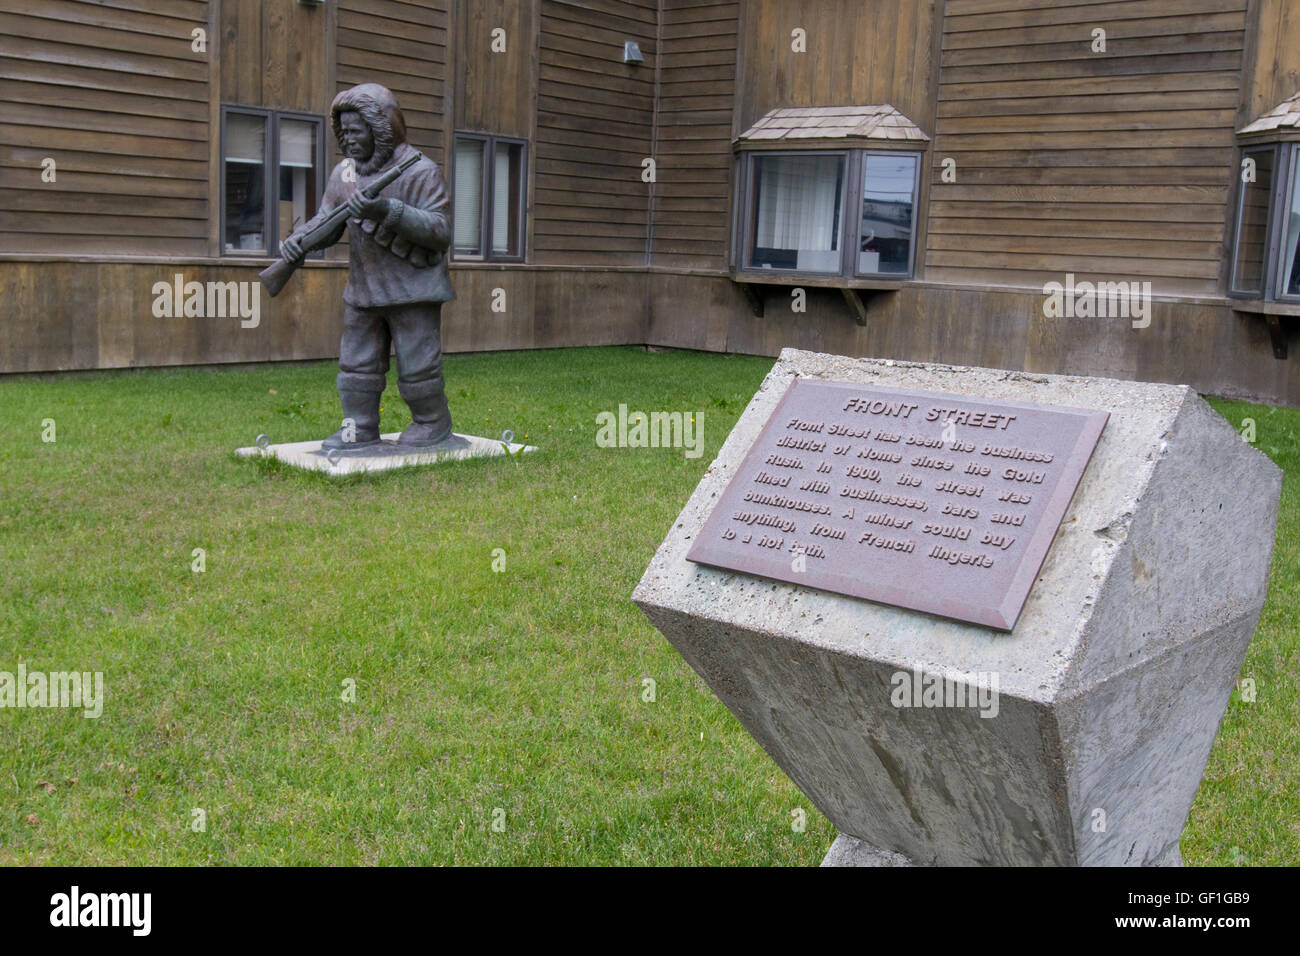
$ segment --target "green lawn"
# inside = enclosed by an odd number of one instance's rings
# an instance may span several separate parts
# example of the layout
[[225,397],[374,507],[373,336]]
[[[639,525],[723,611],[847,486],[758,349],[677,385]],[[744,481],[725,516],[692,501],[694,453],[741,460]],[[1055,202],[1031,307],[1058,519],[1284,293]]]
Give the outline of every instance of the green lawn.
[[[771,364],[771,359],[605,348],[450,356],[445,367],[457,430],[495,436],[508,427],[540,453],[338,480],[231,455],[263,431],[277,442],[323,437],[339,426],[333,363],[241,369],[161,370],[0,379],[0,669],[103,671],[104,715],[85,720],[78,711],[0,709],[0,863],[171,864],[816,864],[835,834],[628,599],[657,546]],[[1256,419],[1259,445],[1288,471],[1269,601],[1242,673],[1258,685],[1254,704],[1233,697],[1182,843],[1188,864],[1300,862],[1300,791],[1296,778],[1300,488],[1300,411],[1216,401],[1229,420]],[[703,425],[704,455],[688,459],[681,449],[606,449],[595,446],[597,412],[635,409],[692,411]],[[381,427],[398,431],[408,420],[391,374]],[[54,419],[57,441],[42,442],[42,420]],[[791,828],[795,808],[807,811],[806,832]],[[192,570],[194,548],[205,549],[205,571]],[[505,550],[505,571],[493,571],[494,549]]]

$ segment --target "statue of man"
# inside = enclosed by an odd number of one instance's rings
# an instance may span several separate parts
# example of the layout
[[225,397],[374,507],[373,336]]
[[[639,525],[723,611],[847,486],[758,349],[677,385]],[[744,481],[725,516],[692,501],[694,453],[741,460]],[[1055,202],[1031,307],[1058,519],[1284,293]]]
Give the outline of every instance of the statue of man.
[[[367,82],[337,94],[331,106],[331,125],[345,159],[332,170],[318,215],[282,242],[281,256],[298,263],[306,254],[301,237],[334,209],[345,204],[351,214],[346,223],[350,254],[337,385],[344,415],[344,427],[322,442],[322,448],[346,450],[379,443],[379,407],[389,365],[390,344],[396,348],[399,393],[410,409],[413,423],[400,434],[399,445],[424,448],[449,439],[453,431],[442,374],[441,303],[455,298],[445,256],[451,241],[450,202],[439,165],[423,157],[371,200],[359,190],[415,152],[406,140],[404,119],[393,94],[381,85]],[[339,242],[343,226],[317,249]]]

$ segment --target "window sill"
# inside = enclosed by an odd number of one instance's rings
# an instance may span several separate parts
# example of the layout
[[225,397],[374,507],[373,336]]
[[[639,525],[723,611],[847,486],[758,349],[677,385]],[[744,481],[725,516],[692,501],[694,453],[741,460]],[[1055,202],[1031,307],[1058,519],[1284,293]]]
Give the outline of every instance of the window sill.
[[859,289],[877,291],[895,290],[909,284],[912,280],[908,278],[894,278],[852,277],[836,274],[778,272],[774,270],[750,271],[733,272],[730,277],[734,282],[799,287]]
[[1232,308],[1236,311],[1267,315],[1300,315],[1300,302],[1288,302],[1270,301],[1255,299],[1238,299],[1229,297],[1228,301]]

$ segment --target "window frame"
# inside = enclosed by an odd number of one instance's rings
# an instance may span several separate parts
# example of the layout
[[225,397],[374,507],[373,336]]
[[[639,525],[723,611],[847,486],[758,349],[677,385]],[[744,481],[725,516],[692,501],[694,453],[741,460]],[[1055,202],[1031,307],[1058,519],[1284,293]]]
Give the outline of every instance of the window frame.
[[[280,124],[283,119],[315,123],[317,129],[315,146],[316,196],[315,206],[318,215],[322,207],[323,196],[332,170],[328,168],[327,161],[326,139],[327,131],[325,117],[314,114],[291,110],[278,110],[273,112],[274,119],[273,140],[273,159],[272,174],[276,188],[276,204],[282,201],[279,192],[280,158]],[[275,214],[273,221],[274,254],[278,254],[279,243],[285,238],[278,235],[279,217]],[[324,249],[311,251],[306,258],[324,258]]]
[[[219,157],[220,198],[219,255],[243,258],[269,258],[271,246],[268,241],[269,205],[266,199],[272,187],[271,173],[272,165],[267,155],[272,139],[272,112],[270,109],[221,104]],[[262,232],[265,248],[260,250],[227,249],[228,225],[228,186],[226,173],[228,160],[228,117],[233,114],[258,116],[263,119],[265,131],[263,162],[263,227]]]
[[[1271,301],[1291,303],[1300,303],[1300,293],[1287,293],[1285,289],[1288,267],[1292,264],[1284,262],[1280,257],[1286,253],[1286,241],[1293,213],[1292,205],[1296,190],[1296,175],[1300,165],[1300,151],[1294,142],[1272,144],[1276,149],[1274,182],[1273,186],[1274,200],[1270,205],[1271,227],[1269,253],[1271,271],[1266,290],[1272,289]],[[1278,180],[1277,174],[1278,168],[1285,169],[1285,180]],[[1234,272],[1236,259],[1234,255]]]
[[[850,203],[852,166],[852,149],[826,149],[746,150],[741,156],[742,167],[740,196],[742,221],[737,251],[736,272],[760,275],[783,275],[831,278],[844,275],[847,262],[847,246],[844,237]],[[843,176],[840,201],[839,222],[840,266],[838,272],[811,271],[757,266],[750,264],[756,230],[757,206],[755,194],[757,158],[774,158],[786,156],[837,156],[843,160]]]
[[[1271,153],[1273,157],[1272,180],[1270,184],[1264,233],[1264,252],[1263,273],[1259,290],[1238,290],[1238,280],[1239,248],[1244,207],[1249,185],[1239,179],[1233,220],[1227,293],[1229,297],[1256,300],[1269,297],[1272,289],[1275,260],[1274,235],[1278,189],[1279,175],[1281,168],[1279,143],[1245,146],[1240,149],[1242,161],[1253,154]],[[1242,165],[1240,161],[1235,168],[1240,171]]]
[[[527,254],[527,229],[529,174],[529,141],[524,138],[467,130],[455,130],[452,135],[452,148],[447,173],[451,194],[449,198],[454,213],[457,184],[455,178],[457,148],[462,139],[483,142],[482,156],[479,236],[481,253],[477,254],[460,253],[455,248],[454,225],[449,259],[465,263],[525,263]],[[495,194],[495,157],[498,142],[521,147],[517,245],[518,254],[495,253],[492,249]]]
[[[860,149],[856,151],[857,204],[853,207],[856,213],[853,240],[853,256],[849,257],[850,273],[853,278],[909,281],[915,278],[915,268],[922,169],[924,152],[911,150]],[[908,265],[905,273],[890,273],[882,272],[864,273],[857,270],[857,255],[861,232],[861,208],[865,191],[865,173],[867,156],[891,156],[900,154],[911,155],[915,158],[912,191]]]
[[[924,149],[883,149],[864,146],[800,149],[742,149],[738,155],[736,213],[733,223],[733,272],[739,276],[784,276],[826,280],[904,282],[916,279],[917,246],[922,180],[926,153]],[[844,187],[842,191],[839,223],[840,267],[839,272],[813,272],[805,270],[761,267],[750,264],[756,227],[757,204],[754,200],[756,158],[806,155],[834,155],[844,158]],[[909,245],[907,273],[862,273],[857,270],[857,248],[860,237],[861,216],[859,211],[863,201],[866,157],[870,155],[893,156],[901,153],[915,157],[912,197],[912,239]]]
[[[315,205],[319,213],[330,171],[327,167],[326,125],[324,116],[293,110],[281,110],[222,103],[221,108],[219,158],[220,196],[219,255],[235,258],[272,259],[277,258],[280,243],[285,237],[279,235],[279,226],[280,122],[282,118],[314,123],[317,128],[315,155],[316,188]],[[228,201],[226,169],[227,157],[227,118],[231,113],[263,117],[266,122],[266,139],[264,145],[263,182],[263,224],[264,250],[228,250],[226,246]],[[313,250],[306,258],[323,258],[324,250]]]

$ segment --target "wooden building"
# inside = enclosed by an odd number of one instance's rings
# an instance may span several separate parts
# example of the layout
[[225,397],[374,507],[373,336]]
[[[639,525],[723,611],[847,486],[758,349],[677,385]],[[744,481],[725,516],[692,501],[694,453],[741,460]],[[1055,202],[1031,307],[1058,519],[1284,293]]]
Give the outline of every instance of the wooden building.
[[276,300],[261,295],[259,319],[156,315],[158,283],[253,282],[281,235],[314,209],[336,151],[325,114],[336,91],[372,79],[397,92],[413,144],[444,166],[455,196],[454,302],[444,310],[444,342],[450,351],[630,343],[772,355],[785,345],[859,355],[1190,383],[1203,391],[1300,404],[1293,315],[1300,314],[1299,219],[1300,0],[264,0],[8,0],[0,19],[0,372],[323,358],[336,355],[347,261],[342,246],[307,265]]

